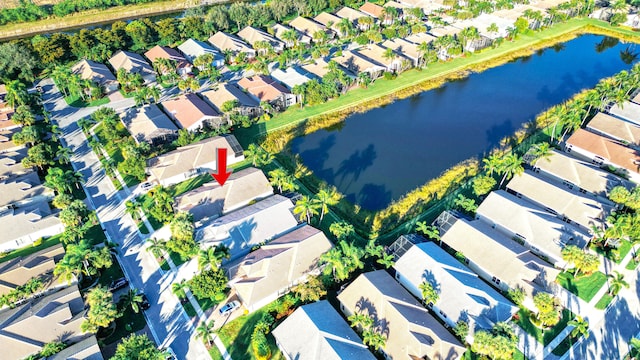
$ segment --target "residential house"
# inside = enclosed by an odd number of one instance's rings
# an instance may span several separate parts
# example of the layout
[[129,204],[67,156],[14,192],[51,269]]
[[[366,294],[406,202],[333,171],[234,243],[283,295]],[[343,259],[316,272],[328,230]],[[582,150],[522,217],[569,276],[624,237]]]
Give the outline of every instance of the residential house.
[[560,271],[536,256],[526,248],[503,234],[491,228],[491,226],[480,220],[470,221],[462,218],[458,218],[449,212],[443,212],[435,222],[439,229],[441,237],[441,241],[449,247],[461,253],[465,258],[465,263],[482,278],[491,283],[500,290],[505,291],[517,289],[523,290],[526,296],[523,304],[531,309],[535,309],[532,298],[534,294],[540,291],[549,291],[552,285]]
[[328,62],[321,58],[319,58],[310,63],[299,66],[305,73],[313,76],[318,79],[322,79],[329,71],[329,66]]
[[21,127],[9,128],[0,128],[0,154],[17,151],[17,150],[26,148],[22,145],[16,145],[12,140],[13,136],[21,130]]
[[181,76],[185,76],[192,72],[192,64],[178,51],[172,48],[164,46],[156,45],[156,46],[147,51],[144,55],[153,63],[158,59],[166,59],[172,61],[175,65],[177,74]]
[[402,236],[390,247],[399,249],[394,253],[395,261],[395,278],[401,284],[413,295],[419,299],[423,298],[420,287],[422,283],[427,282],[438,292],[439,296],[438,300],[430,306],[435,314],[439,316],[447,325],[453,328],[460,321],[466,322],[469,326],[470,331],[468,339],[473,339],[474,331],[480,329],[490,330],[495,323],[509,320],[513,314],[518,311],[518,307],[513,304],[479,278],[476,274],[433,242],[424,242],[413,244],[410,237]]
[[0,84],[0,130],[5,130],[14,129],[19,127],[19,125],[14,123],[10,120],[15,110],[5,101],[5,99],[7,92],[5,84]]
[[34,172],[31,168],[24,168],[22,165],[21,160],[27,156],[27,148],[23,147],[15,151],[4,152],[0,158],[0,181]]
[[326,12],[322,12],[312,19],[318,23],[324,26],[325,28],[330,29],[336,34],[343,36],[348,34],[342,34],[338,25],[341,20],[341,18],[333,14]]
[[[251,45],[255,50],[257,42],[262,42],[270,45],[273,50],[278,53],[283,52],[285,45],[285,43],[281,41],[267,33],[263,31],[250,26],[247,26],[241,30],[237,33],[238,37],[239,37]],[[268,51],[266,49],[256,49],[259,53]]]
[[448,25],[444,26],[432,26],[430,27],[428,32],[432,35],[437,38],[442,37],[448,35],[453,36],[457,36],[462,30],[461,28],[455,27],[451,25]]
[[365,17],[369,16],[368,15],[358,10],[351,8],[347,6],[344,6],[338,11],[334,14],[341,18],[345,18],[349,20],[353,23],[354,26],[358,26],[362,31],[366,30],[359,25],[358,20],[359,19]]
[[228,123],[228,119],[209,105],[195,93],[187,93],[161,103],[165,111],[176,123],[182,129],[186,129],[191,132],[197,131],[204,128],[218,128]]
[[385,346],[380,349],[386,359],[437,359],[448,360],[461,359],[466,348],[408,292],[384,270],[378,270],[360,275],[339,294],[337,298],[340,303],[340,309],[347,317],[356,313],[367,314],[373,318],[374,327],[378,328],[386,338]]
[[367,58],[355,51],[343,50],[341,55],[331,59],[333,60],[344,68],[356,75],[363,73],[368,73],[371,79],[374,80],[380,76],[386,69],[384,65]]
[[[274,79],[285,85],[290,91],[296,86],[302,85],[312,79],[304,74],[299,68],[295,67],[289,67],[284,70],[276,69],[269,75]],[[297,99],[296,103],[297,102],[301,99]]]
[[[385,14],[385,12],[384,7],[381,6],[367,1],[361,6],[360,6],[359,10],[365,14],[374,18],[375,19],[382,19],[382,18]],[[393,22],[388,20],[390,19],[385,19],[385,20],[382,25],[389,25]]]
[[404,38],[405,40],[415,44],[418,45],[425,43],[429,44],[430,43],[436,39],[435,37],[429,34],[425,33],[414,33]]
[[557,186],[538,177],[531,172],[527,170],[523,174],[515,176],[506,186],[508,192],[520,198],[524,198],[529,201],[543,208],[548,212],[556,216],[563,221],[569,224],[580,227],[583,231],[590,232],[593,226],[597,226],[602,227],[606,218],[612,209],[612,202],[599,202],[592,196],[573,190]]
[[563,185],[574,191],[576,190],[582,193],[588,193],[595,196],[602,201],[608,201],[608,196],[611,189],[617,186],[623,186],[629,189],[635,187],[632,183],[612,174],[589,163],[573,158],[565,153],[554,150],[548,158],[541,158],[533,164],[533,171],[550,180]]
[[254,246],[259,246],[297,226],[298,222],[292,213],[293,203],[288,198],[278,195],[274,195],[258,202],[227,214],[197,228],[195,234],[195,240],[205,247],[210,247],[225,244],[230,250],[230,261],[233,261],[249,252]]
[[149,160],[147,164],[147,173],[150,174],[148,181],[156,183],[166,187],[191,178],[203,173],[211,173],[217,169],[216,161],[217,157],[217,149],[222,148],[227,148],[227,164],[230,165],[244,160],[243,150],[233,135],[224,135],[207,139],[181,147],[173,151],[160,155]]
[[378,44],[370,44],[360,48],[356,50],[360,55],[369,59],[375,62],[384,66],[386,71],[391,72],[399,72],[411,66],[405,63],[410,61],[402,55],[397,54],[393,52],[393,57],[386,57],[385,51],[388,49]]
[[235,102],[236,107],[232,110],[242,115],[246,115],[252,118],[262,115],[262,110],[258,101],[241,90],[236,84],[222,83],[215,88],[201,93],[201,94],[207,102],[216,108],[219,112],[223,113],[225,108],[224,104],[228,102]]
[[269,76],[261,75],[257,75],[250,77],[241,79],[238,84],[241,88],[252,96],[261,103],[266,102],[277,108],[278,110],[282,110],[296,103],[296,96],[292,94],[289,90]]
[[117,75],[118,70],[122,68],[126,70],[129,73],[140,74],[146,84],[152,83],[156,81],[156,74],[152,66],[139,54],[131,52],[119,50],[108,60]]
[[557,267],[564,268],[568,265],[562,258],[562,249],[568,245],[573,245],[582,249],[586,247],[590,238],[587,232],[564,222],[555,216],[525,200],[512,195],[503,190],[498,190],[489,194],[476,211],[476,218],[485,222],[526,247],[533,252]]
[[1,207],[5,206],[18,207],[26,206],[34,203],[50,201],[54,196],[54,192],[41,184],[38,174],[33,170],[24,174],[13,177],[8,177],[0,181],[0,206]]
[[247,59],[253,59],[256,55],[256,51],[247,44],[238,38],[232,35],[227,34],[223,32],[218,31],[208,39],[209,43],[224,53],[229,52],[235,56],[236,56],[240,53],[246,54]]
[[102,360],[104,359],[95,336],[90,336],[64,349],[58,353],[47,357],[47,360],[74,360],[78,359],[87,360]]
[[[203,55],[208,54],[212,56],[212,66],[217,67],[215,68],[224,66],[224,56],[212,46],[206,42],[195,40],[190,38],[185,41],[177,47],[184,55],[189,62],[194,63],[195,59]],[[200,70],[204,69],[201,66]]]
[[190,212],[197,227],[220,216],[238,209],[258,200],[265,198],[273,194],[273,190],[268,180],[260,169],[253,168],[247,168],[231,174],[223,186],[214,181],[206,183],[199,187],[176,197],[174,209],[177,211]]
[[175,140],[177,136],[178,129],[174,123],[161,111],[157,105],[153,104],[149,104],[138,108],[131,108],[120,114],[120,120],[132,136],[137,144],[142,142],[146,142],[153,146],[155,146]]
[[[6,294],[20,286],[25,285],[31,278],[40,278],[46,284],[53,280],[52,274],[56,263],[64,257],[65,251],[61,243],[47,248],[43,249],[32,254],[11,259],[0,264],[0,296]],[[61,284],[57,281],[50,285],[58,285]]]
[[638,151],[625,146],[618,142],[588,131],[583,129],[577,129],[572,136],[567,139],[565,146],[565,151],[576,157],[589,161],[598,166],[611,166],[615,168],[617,172],[621,172],[623,176],[627,177],[636,183],[640,183],[640,155]]
[[640,150],[640,125],[630,122],[625,121],[607,114],[599,112],[587,123],[586,129],[596,133],[610,138],[637,150]]
[[355,332],[326,299],[317,302],[301,306],[297,309],[275,328],[272,333],[280,350],[286,359],[307,360],[342,360],[347,359],[374,360],[375,358]]
[[395,52],[411,60],[413,66],[415,67],[419,66],[420,60],[423,56],[419,49],[419,44],[416,44],[401,38],[397,38],[395,39],[390,39],[385,41],[381,44],[383,47],[392,49]]
[[313,20],[299,16],[298,16],[289,23],[289,26],[295,29],[301,33],[311,38],[315,42],[317,38],[317,34],[315,37],[314,35],[319,32],[324,32],[330,37],[332,37],[334,33],[323,25]]
[[110,93],[116,91],[119,85],[115,77],[111,72],[106,65],[90,60],[82,60],[75,64],[71,69],[72,73],[78,74],[82,80],[89,80],[103,88],[106,93]]
[[318,262],[321,255],[332,248],[332,244],[322,231],[306,224],[276,238],[245,256],[236,263],[228,265],[230,279],[229,284],[235,291],[239,299],[249,312],[253,312],[274,301],[288,292],[292,287],[306,282],[309,275],[319,275],[320,271]]
[[85,321],[84,316],[86,312],[84,302],[76,285],[43,297],[31,299],[26,303],[15,308],[0,312],[0,347],[3,352],[2,358],[9,360],[23,359],[40,351],[45,344],[63,339],[71,343],[81,340],[84,336],[80,328],[81,323]]
[[640,99],[636,98],[633,102],[627,101],[623,102],[619,104],[615,103],[612,105],[608,111],[610,114],[622,119],[632,122],[636,124],[640,124]]
[[9,251],[27,246],[42,238],[50,237],[64,232],[64,226],[56,216],[52,214],[51,210],[46,202],[32,203],[32,205],[14,209],[12,208],[5,208],[0,211],[0,228],[2,231],[0,234],[0,253]]
[[290,48],[298,44],[309,45],[312,41],[311,37],[306,35],[302,33],[297,30],[293,29],[296,32],[297,37],[295,41],[291,41],[284,36],[285,32],[292,30],[292,28],[288,26],[280,24],[275,24],[271,28],[276,38],[284,42],[286,46]]

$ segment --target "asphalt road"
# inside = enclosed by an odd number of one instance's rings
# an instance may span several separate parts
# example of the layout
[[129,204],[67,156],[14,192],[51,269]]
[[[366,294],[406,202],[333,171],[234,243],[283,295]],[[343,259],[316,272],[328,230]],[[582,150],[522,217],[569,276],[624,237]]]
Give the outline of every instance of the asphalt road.
[[[148,252],[144,250],[146,238],[142,238],[133,219],[125,211],[125,203],[128,195],[123,191],[116,191],[111,181],[106,175],[97,157],[88,145],[87,139],[77,124],[77,120],[90,115],[97,108],[70,108],[48,78],[38,84],[43,87],[43,104],[50,113],[53,121],[57,123],[62,131],[64,144],[73,150],[72,163],[75,170],[81,172],[85,180],[84,188],[88,196],[87,205],[95,210],[106,234],[110,240],[119,244],[118,260],[131,286],[144,292],[151,303],[150,309],[145,312],[147,322],[156,341],[160,347],[170,347],[179,359],[200,360],[211,359],[203,343],[194,337],[195,324],[188,318],[179,301],[169,289],[176,275],[171,272],[163,273],[154,257]],[[133,99],[126,99],[105,105],[121,111],[134,105]]]

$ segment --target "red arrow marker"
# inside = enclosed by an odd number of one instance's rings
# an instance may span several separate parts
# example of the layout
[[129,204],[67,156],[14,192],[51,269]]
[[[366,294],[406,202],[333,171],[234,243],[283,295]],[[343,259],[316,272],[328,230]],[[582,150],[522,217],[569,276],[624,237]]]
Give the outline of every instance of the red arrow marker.
[[217,157],[216,161],[217,173],[211,174],[222,187],[230,175],[231,175],[232,171],[227,172],[227,148],[217,148]]

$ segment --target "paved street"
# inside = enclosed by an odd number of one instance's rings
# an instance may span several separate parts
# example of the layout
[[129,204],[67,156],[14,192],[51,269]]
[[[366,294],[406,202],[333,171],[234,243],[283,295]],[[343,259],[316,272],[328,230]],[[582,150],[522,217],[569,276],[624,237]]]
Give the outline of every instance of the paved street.
[[[203,343],[194,337],[194,325],[186,315],[178,299],[170,292],[170,286],[174,279],[174,272],[162,273],[157,262],[150,253],[144,250],[146,238],[141,237],[133,220],[125,211],[125,203],[128,195],[123,191],[117,192],[101,166],[98,158],[89,147],[85,136],[77,124],[77,120],[91,114],[96,108],[75,109],[67,106],[58,90],[53,86],[50,80],[39,82],[45,92],[43,96],[43,103],[63,132],[63,142],[73,150],[72,163],[75,169],[81,172],[86,181],[84,187],[88,195],[87,204],[97,211],[98,217],[109,239],[119,244],[118,260],[130,282],[131,286],[143,291],[147,296],[152,306],[145,313],[150,328],[156,340],[161,347],[171,347],[179,359],[201,360],[210,358]],[[133,105],[133,99],[125,99],[106,105],[118,111],[125,109]]]

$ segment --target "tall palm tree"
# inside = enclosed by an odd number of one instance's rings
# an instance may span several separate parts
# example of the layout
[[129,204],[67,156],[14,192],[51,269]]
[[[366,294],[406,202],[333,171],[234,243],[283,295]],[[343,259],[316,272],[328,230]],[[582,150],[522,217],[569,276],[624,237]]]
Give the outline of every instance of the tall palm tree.
[[483,159],[484,169],[488,174],[490,176],[492,176],[494,172],[499,173],[499,170],[503,161],[501,156],[497,154],[493,154],[486,158]]
[[305,195],[298,199],[292,212],[299,215],[301,221],[305,220],[310,224],[312,216],[317,215],[319,207],[317,203],[307,196]]
[[338,193],[336,189],[332,187],[333,188],[326,188],[320,189],[313,200],[319,206],[321,210],[320,217],[320,223],[323,219],[325,213],[329,211],[329,206],[335,206],[339,202],[342,197],[342,195]]
[[281,168],[276,168],[278,169],[273,170],[268,173],[271,185],[277,187],[279,193],[282,193],[284,191],[292,191],[296,189],[297,185],[295,184],[294,177],[288,174],[285,170]]
[[348,277],[348,273],[342,258],[342,253],[339,248],[333,247],[328,251],[322,254],[319,259],[320,263],[325,265],[323,269],[325,275],[332,275],[335,280],[339,281]]
[[127,309],[126,308],[130,306],[135,313],[139,313],[141,308],[141,304],[143,303],[143,298],[137,289],[131,288],[125,295],[121,297],[121,300],[124,305],[123,308]]
[[629,283],[624,280],[624,275],[618,272],[619,271],[614,271],[614,274],[608,274],[609,282],[609,294],[613,296],[617,295],[622,288],[629,288]]
[[206,321],[202,321],[198,327],[196,329],[197,337],[207,341],[208,346],[211,346],[211,342],[212,336],[214,333],[213,331],[214,321],[212,321],[207,324]]
[[187,284],[185,280],[184,279],[179,282],[172,283],[171,288],[172,293],[178,297],[180,299],[185,299],[186,297],[185,289],[187,288]]
[[147,239],[146,243],[149,244],[146,250],[152,253],[156,258],[160,258],[165,250],[167,249],[166,246],[166,242],[162,240],[158,239],[154,237],[150,237],[152,238]]
[[416,222],[416,231],[421,233],[428,237],[429,238],[435,240],[440,240],[440,236],[439,231],[437,227],[432,225],[429,225],[424,221],[420,222]]
[[363,332],[363,342],[374,349],[378,350],[385,347],[386,343],[386,339],[384,335],[377,332],[372,329],[368,329]]
[[212,247],[207,249],[201,249],[198,254],[198,266],[199,270],[203,270],[209,267],[217,267],[218,265],[217,259],[215,253],[215,248]]
[[298,34],[296,30],[294,29],[289,29],[283,32],[281,37],[283,41],[285,41],[288,47],[295,47],[297,44],[298,38]]
[[137,222],[141,219],[140,211],[142,207],[140,203],[139,203],[135,200],[129,200],[124,203],[126,207],[125,212],[128,214]]
[[575,319],[568,322],[568,325],[573,326],[574,326],[574,328],[571,332],[571,337],[583,336],[586,338],[590,337],[589,336],[589,322],[582,317],[583,316],[577,315]]
[[509,179],[515,175],[518,175],[524,172],[524,168],[522,164],[522,159],[515,154],[514,153],[510,153],[503,158],[502,163],[501,169],[500,173],[504,173],[502,179],[499,185],[500,188],[506,179]]
[[374,318],[369,315],[363,313],[359,313],[355,312],[355,313],[351,315],[346,319],[350,322],[351,326],[351,327],[363,329],[371,328],[374,324]]
[[435,304],[439,299],[439,295],[438,293],[431,283],[425,280],[423,280],[423,281],[419,286],[419,288],[421,292],[422,298],[425,303],[425,304],[430,305]]
[[26,85],[22,82],[18,80],[12,80],[5,84],[6,89],[5,102],[14,109],[19,105],[24,105],[28,103],[28,94]]
[[534,158],[533,164],[535,167],[535,165],[539,159],[544,158],[542,159],[549,160],[552,154],[550,143],[544,142],[542,143],[534,144],[532,154],[533,152]]
[[59,163],[64,164],[69,164],[71,155],[72,155],[72,152],[70,148],[66,147],[59,146],[56,152],[56,157]]

